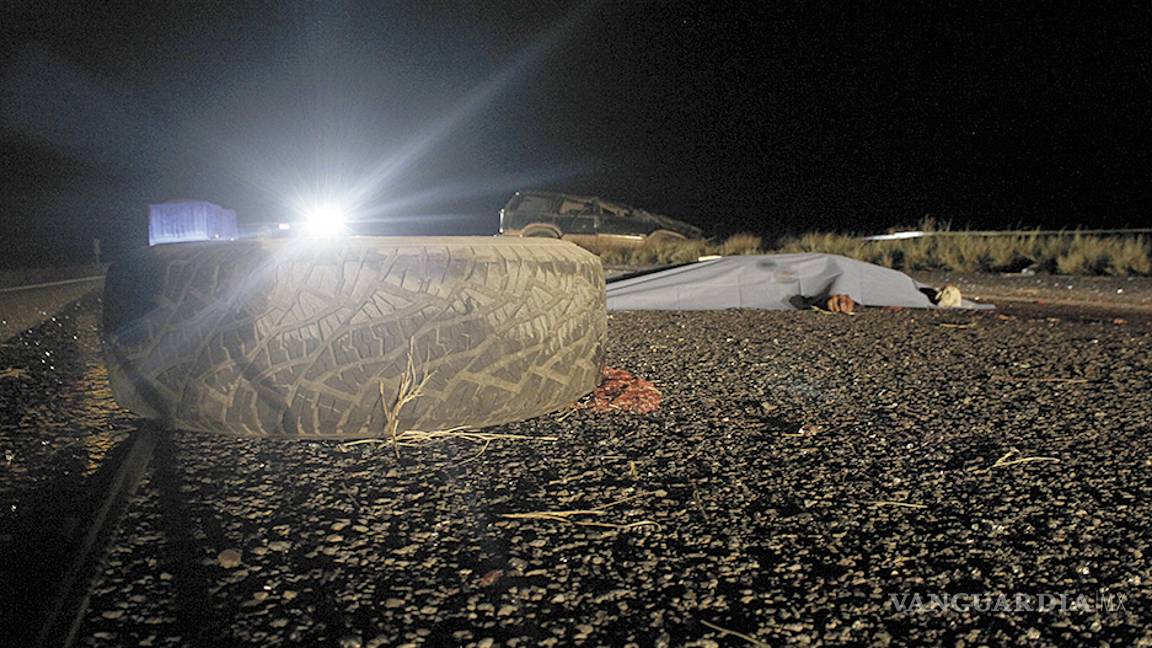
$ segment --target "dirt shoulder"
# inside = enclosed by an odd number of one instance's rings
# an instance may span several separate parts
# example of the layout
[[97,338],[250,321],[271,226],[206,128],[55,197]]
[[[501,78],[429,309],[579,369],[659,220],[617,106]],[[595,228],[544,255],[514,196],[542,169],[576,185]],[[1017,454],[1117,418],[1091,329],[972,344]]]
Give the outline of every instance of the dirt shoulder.
[[908,273],[917,280],[930,285],[939,286],[949,283],[957,284],[965,296],[982,302],[995,304],[1001,312],[1026,316],[1047,316],[1088,321],[1110,321],[1114,319],[1137,321],[1152,321],[1152,278],[1140,277],[1097,277],[1046,275],[1024,276],[978,273],[925,272]]

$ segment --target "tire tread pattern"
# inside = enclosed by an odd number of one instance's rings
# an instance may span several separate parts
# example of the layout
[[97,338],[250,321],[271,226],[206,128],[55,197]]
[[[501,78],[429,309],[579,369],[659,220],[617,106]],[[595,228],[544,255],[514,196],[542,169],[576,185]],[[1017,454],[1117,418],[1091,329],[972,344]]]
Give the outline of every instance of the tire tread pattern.
[[379,390],[394,395],[411,347],[419,373],[431,375],[423,395],[401,412],[401,427],[426,430],[497,425],[553,412],[597,387],[607,329],[603,274],[599,259],[571,244],[547,239],[453,238],[371,238],[330,241],[281,240],[164,245],[141,251],[110,268],[105,291],[105,345],[113,390],[119,402],[140,415],[164,420],[173,427],[228,432],[241,435],[358,438],[378,436],[385,431]]

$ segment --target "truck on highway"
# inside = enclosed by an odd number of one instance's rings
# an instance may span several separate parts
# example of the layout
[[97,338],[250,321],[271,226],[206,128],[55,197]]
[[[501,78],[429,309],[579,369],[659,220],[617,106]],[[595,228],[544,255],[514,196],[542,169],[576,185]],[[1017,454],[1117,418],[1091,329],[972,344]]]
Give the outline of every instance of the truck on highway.
[[172,201],[149,206],[149,245],[191,241],[234,240],[238,238],[237,212],[206,201]]

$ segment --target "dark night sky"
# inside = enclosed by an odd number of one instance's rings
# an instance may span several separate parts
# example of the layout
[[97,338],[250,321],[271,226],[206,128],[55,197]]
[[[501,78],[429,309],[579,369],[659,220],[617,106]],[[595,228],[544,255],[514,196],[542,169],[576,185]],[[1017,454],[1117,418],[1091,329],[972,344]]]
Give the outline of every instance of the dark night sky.
[[431,2],[188,2],[171,3],[7,2],[0,17],[0,208],[7,258],[42,249],[44,240],[141,238],[147,203],[176,198],[206,199],[237,209],[244,221],[281,220],[290,214],[293,195],[366,187],[361,212],[396,232],[492,233],[498,209],[515,189],[544,188],[595,194],[682,218],[718,234],[750,229],[771,235],[814,229],[873,231],[932,215],[960,226],[1147,226],[1152,190],[1150,5],[974,2],[897,4],[608,2],[599,4]]

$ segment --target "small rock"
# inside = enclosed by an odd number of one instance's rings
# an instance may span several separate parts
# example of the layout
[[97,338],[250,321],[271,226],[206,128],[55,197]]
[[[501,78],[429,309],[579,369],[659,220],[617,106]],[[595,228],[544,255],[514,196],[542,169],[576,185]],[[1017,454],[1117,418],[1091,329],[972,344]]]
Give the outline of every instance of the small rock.
[[241,562],[242,555],[240,551],[236,549],[225,549],[218,554],[217,561],[220,567],[227,569],[236,568]]
[[493,569],[478,579],[478,585],[485,587],[492,585],[502,577],[504,573],[502,569]]

